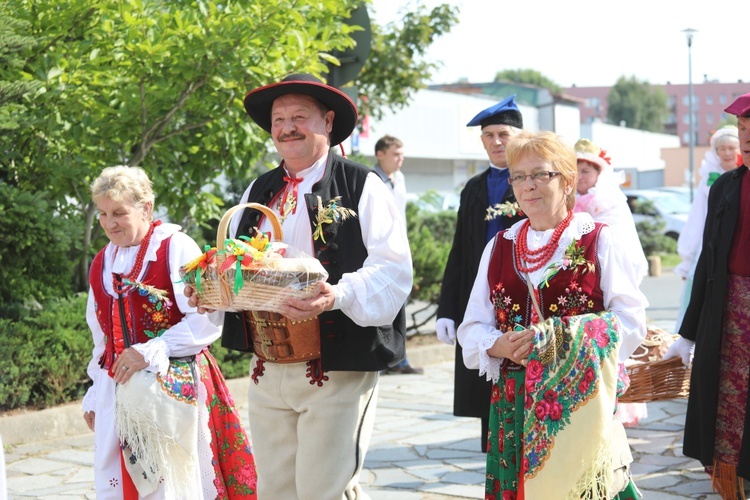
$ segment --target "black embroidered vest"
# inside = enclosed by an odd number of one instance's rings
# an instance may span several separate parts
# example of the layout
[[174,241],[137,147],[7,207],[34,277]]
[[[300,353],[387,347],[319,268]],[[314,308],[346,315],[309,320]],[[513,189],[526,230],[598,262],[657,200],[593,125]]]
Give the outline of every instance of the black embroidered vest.
[[[375,327],[363,327],[356,324],[340,310],[328,311],[320,315],[321,349],[322,366],[324,370],[341,371],[379,371],[397,365],[405,356],[405,310],[403,306],[392,324]],[[314,240],[315,257],[320,261],[329,274],[328,282],[335,285],[345,273],[354,272],[361,268],[367,256],[367,250],[362,240],[359,218],[350,218],[344,221],[327,224],[324,229],[325,244],[321,239]],[[312,193],[305,194],[311,225],[314,229],[319,197],[324,204],[337,196],[341,196],[340,205],[357,211],[366,178],[371,170],[367,168],[330,152],[323,176],[312,188]],[[249,194],[248,201],[270,206],[285,188],[283,168],[279,167],[259,177],[254,183]],[[245,332],[244,323],[239,313],[226,313],[221,345],[232,349],[252,351],[252,342],[247,343],[249,333]],[[259,226],[262,213],[252,209],[244,209],[235,237],[252,234],[252,228]]]

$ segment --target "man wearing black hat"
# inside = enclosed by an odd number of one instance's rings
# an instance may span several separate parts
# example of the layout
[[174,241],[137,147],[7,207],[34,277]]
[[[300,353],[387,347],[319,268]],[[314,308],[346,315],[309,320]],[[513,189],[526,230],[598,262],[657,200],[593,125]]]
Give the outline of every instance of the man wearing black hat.
[[[284,242],[318,259],[330,275],[317,296],[308,300],[291,300],[284,306],[282,319],[263,312],[225,313],[223,344],[234,348],[255,347],[255,362],[249,394],[249,421],[258,470],[258,497],[263,499],[326,498],[362,498],[359,477],[374,422],[379,372],[400,363],[405,353],[405,314],[403,306],[412,285],[412,266],[405,228],[389,190],[374,172],[329,150],[349,137],[357,122],[356,105],[343,93],[308,74],[294,74],[279,82],[249,92],[243,102],[250,117],[271,135],[282,161],[279,167],[256,178],[241,198],[271,207],[283,222]],[[272,228],[261,212],[248,208],[231,222],[231,236],[252,235],[254,226],[265,232]],[[311,337],[319,346],[309,348]]]
[[748,325],[750,321],[750,260],[746,257],[750,244],[750,177],[747,170],[750,165],[750,92],[740,96],[725,109],[725,113],[737,116],[742,166],[723,173],[710,187],[702,250],[696,268],[688,306],[679,331],[680,336],[665,353],[664,359],[680,356],[684,364],[693,366],[686,417],[683,451],[684,455],[699,460],[711,475],[712,484],[723,499],[746,498],[742,488],[744,480],[750,480],[750,413],[748,409],[750,398],[750,343],[748,339]]
[[[470,179],[462,190],[453,244],[445,269],[437,314],[436,329],[439,340],[452,346],[456,339],[456,330],[463,318],[485,245],[499,232],[521,219],[512,189],[508,181],[508,171],[505,156],[505,149],[509,141],[521,132],[523,125],[522,116],[514,100],[515,94],[484,110],[474,117],[466,126],[481,126],[481,139],[490,161],[489,168]],[[479,370],[470,370],[464,366],[461,346],[456,342],[454,382],[454,415],[481,418],[482,426],[481,444],[482,451],[486,451],[491,389],[493,384],[479,377]]]

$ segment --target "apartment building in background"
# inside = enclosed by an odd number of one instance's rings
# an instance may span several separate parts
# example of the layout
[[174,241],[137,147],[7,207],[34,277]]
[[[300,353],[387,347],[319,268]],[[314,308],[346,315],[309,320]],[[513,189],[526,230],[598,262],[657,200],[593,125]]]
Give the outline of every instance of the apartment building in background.
[[[706,146],[712,131],[722,125],[727,117],[723,110],[738,96],[750,92],[750,82],[722,83],[706,79],[702,82],[693,83],[694,146]],[[678,136],[682,146],[688,146],[690,126],[689,121],[689,84],[672,84],[668,82],[664,85],[651,85],[663,89],[668,97],[669,116],[664,124],[664,133]],[[598,121],[607,122],[608,95],[612,87],[574,87],[564,89],[564,95],[577,97],[585,101],[580,107],[581,124],[585,125]]]

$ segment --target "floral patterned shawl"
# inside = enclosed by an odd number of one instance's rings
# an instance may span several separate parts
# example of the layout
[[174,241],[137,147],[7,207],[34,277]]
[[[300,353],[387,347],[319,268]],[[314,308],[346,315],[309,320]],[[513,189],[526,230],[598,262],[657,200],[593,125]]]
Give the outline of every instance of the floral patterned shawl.
[[552,317],[531,327],[536,331],[535,344],[525,370],[503,370],[493,393],[491,419],[500,420],[497,438],[490,442],[499,449],[490,451],[497,459],[488,461],[486,498],[519,499],[571,498],[579,499],[587,493],[607,491],[612,467],[609,439],[616,399],[618,365],[617,350],[620,340],[617,319],[611,311],[565,317]]

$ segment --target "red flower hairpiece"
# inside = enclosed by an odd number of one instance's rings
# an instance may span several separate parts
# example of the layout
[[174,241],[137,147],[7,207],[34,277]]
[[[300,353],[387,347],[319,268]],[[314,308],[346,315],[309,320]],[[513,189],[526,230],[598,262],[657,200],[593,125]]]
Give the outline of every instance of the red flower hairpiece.
[[607,154],[605,150],[603,149],[601,149],[599,155],[599,157],[603,159],[609,165],[611,165],[611,158],[605,155]]

